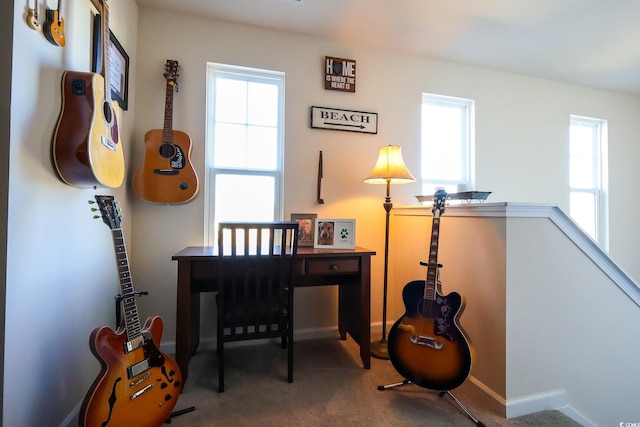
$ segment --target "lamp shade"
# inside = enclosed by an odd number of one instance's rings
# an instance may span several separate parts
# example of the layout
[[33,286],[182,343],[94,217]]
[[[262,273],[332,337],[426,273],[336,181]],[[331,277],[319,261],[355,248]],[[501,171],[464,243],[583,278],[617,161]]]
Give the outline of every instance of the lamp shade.
[[388,145],[389,146],[380,147],[377,161],[373,169],[363,182],[371,184],[385,184],[388,182],[392,184],[402,184],[416,181],[407,168],[402,157],[400,146]]

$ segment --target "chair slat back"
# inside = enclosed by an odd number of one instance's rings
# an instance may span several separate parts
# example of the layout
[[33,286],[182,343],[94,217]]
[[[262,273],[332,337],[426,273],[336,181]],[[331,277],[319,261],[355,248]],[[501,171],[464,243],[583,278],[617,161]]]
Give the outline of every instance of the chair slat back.
[[283,313],[288,304],[287,291],[291,284],[295,257],[297,253],[297,240],[298,222],[224,222],[219,224],[218,234],[219,274],[219,289],[223,296],[218,306],[223,312],[225,329],[225,341],[260,338],[279,335],[286,328]]

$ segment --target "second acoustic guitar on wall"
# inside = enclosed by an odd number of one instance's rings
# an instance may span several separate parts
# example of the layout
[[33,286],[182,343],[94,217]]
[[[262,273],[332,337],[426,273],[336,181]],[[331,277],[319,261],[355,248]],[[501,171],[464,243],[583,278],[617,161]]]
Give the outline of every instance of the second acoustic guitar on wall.
[[173,97],[178,75],[178,62],[173,60],[167,60],[165,67],[166,91],[166,97],[163,129],[155,129],[148,131],[145,135],[145,153],[143,163],[134,174],[133,181],[133,186],[136,193],[140,198],[148,202],[166,204],[177,204],[189,202],[197,196],[199,189],[198,179],[190,160],[191,148],[191,141],[189,135],[181,131],[173,130]]

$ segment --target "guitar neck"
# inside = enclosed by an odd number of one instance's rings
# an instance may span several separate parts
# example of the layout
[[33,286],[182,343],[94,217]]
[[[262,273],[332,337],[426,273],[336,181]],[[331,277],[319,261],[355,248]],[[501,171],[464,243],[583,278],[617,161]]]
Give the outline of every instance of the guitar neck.
[[110,104],[112,100],[110,86],[110,70],[111,56],[109,53],[110,48],[109,35],[109,11],[107,3],[107,0],[102,0],[102,28],[101,32],[102,36],[102,75],[104,78],[104,92],[105,100]]
[[440,219],[439,217],[433,217],[430,246],[426,280],[424,292],[424,298],[428,300],[436,300],[436,291],[438,268],[438,247],[439,241]]
[[[143,340],[133,285],[130,272],[123,232],[121,228],[112,229],[112,234],[119,277],[120,289],[122,298],[125,326],[127,337],[129,342],[137,343]],[[133,345],[134,349],[138,345]]]
[[172,121],[173,123],[173,102],[175,81],[171,80],[167,80],[166,86],[165,107],[164,119],[163,138],[164,143],[172,144],[173,142]]

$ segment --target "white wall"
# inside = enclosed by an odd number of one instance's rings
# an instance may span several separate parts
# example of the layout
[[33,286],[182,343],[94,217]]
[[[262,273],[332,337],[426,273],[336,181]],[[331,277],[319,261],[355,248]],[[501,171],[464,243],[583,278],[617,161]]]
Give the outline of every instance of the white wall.
[[507,398],[512,402],[522,398],[557,390],[565,391],[569,406],[594,425],[600,426],[617,425],[623,421],[637,418],[637,355],[640,351],[640,311],[635,303],[626,295],[551,222],[542,219],[515,218],[507,220],[507,249]]
[[[174,97],[174,128],[190,133],[193,144],[192,160],[200,179],[204,183],[206,62],[215,62],[279,70],[286,73],[286,119],[285,212],[317,212],[320,216],[357,218],[357,244],[377,250],[372,267],[372,320],[380,323],[384,236],[384,188],[361,183],[375,163],[378,146],[400,144],[409,169],[419,177],[420,93],[426,92],[476,99],[476,141],[477,189],[493,192],[490,201],[516,201],[568,205],[567,142],[570,113],[607,119],[610,126],[611,254],[632,276],[640,278],[640,266],[632,259],[640,232],[632,217],[633,207],[640,205],[640,196],[627,188],[629,183],[640,182],[640,171],[632,165],[640,155],[640,122],[632,118],[640,115],[640,98],[631,96],[393,52],[353,46],[348,40],[338,44],[315,38],[145,8],[139,14],[138,109],[135,127],[134,164],[142,162],[144,131],[162,127],[164,103],[163,64],[170,58],[181,63],[180,92]],[[200,194],[192,203],[178,206],[151,205],[137,199],[134,204],[136,277],[154,294],[143,302],[171,315],[165,319],[167,340],[174,337],[175,287],[176,267],[170,256],[185,246],[203,244],[204,194]],[[309,108],[314,105],[379,113],[379,133],[375,135],[313,129],[309,128]],[[334,289],[313,289],[306,296],[298,292],[297,328],[317,328],[335,325]],[[323,57],[327,55],[357,60],[357,89],[355,94],[326,91],[323,87]],[[393,205],[415,204],[414,195],[421,193],[418,183],[392,187]],[[317,160],[320,149],[324,153],[325,205],[315,203]],[[213,305],[207,297],[204,304],[204,338],[213,336]]]
[[[90,71],[92,14],[90,2],[63,2],[62,16],[65,20],[66,47],[62,48],[51,45],[41,33],[32,30],[25,24],[26,5],[25,1],[16,1],[13,15],[13,72],[11,82],[11,110],[8,209],[8,235],[6,265],[6,311],[3,420],[5,426],[31,426],[60,425],[82,398],[99,372],[100,365],[90,352],[88,342],[90,333],[95,327],[114,324],[114,296],[120,291],[110,230],[99,220],[93,220],[87,201],[97,193],[116,194],[126,217],[130,211],[125,190],[79,189],[65,185],[58,179],[51,161],[51,139],[61,106],[61,78],[64,70]],[[132,58],[131,71],[135,74],[137,7],[133,0],[120,0],[111,4],[111,28]],[[125,144],[125,159],[130,157],[128,143],[135,111],[135,84],[130,110],[122,113],[120,132]],[[40,2],[42,20],[45,5]]]

